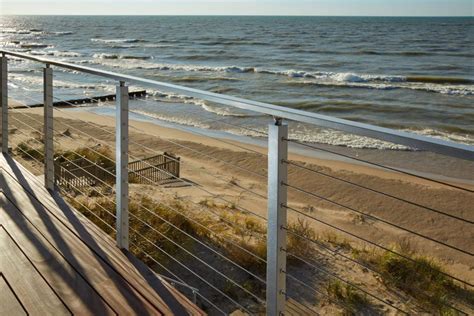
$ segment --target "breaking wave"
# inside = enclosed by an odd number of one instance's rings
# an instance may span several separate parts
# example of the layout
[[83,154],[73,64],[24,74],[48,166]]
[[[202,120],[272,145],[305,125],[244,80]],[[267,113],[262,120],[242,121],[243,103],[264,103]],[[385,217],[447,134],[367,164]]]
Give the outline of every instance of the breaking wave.
[[[290,77],[292,79],[306,79],[302,80],[288,81],[288,84],[344,87],[374,89],[382,90],[405,89],[424,91],[444,94],[465,96],[474,95],[474,80],[465,78],[461,78],[436,76],[411,76],[389,75],[365,74],[338,72],[314,72],[295,70],[276,70],[254,67],[228,66],[219,66],[168,64],[160,64],[144,60],[139,62],[129,63],[124,63],[112,60],[115,59],[122,59],[122,56],[113,54],[97,54],[93,57],[104,59],[101,64],[115,68],[136,69],[145,69],[165,71],[208,72],[220,72],[240,74],[263,74]],[[139,59],[147,59],[147,57],[135,56],[130,56],[130,58]]]
[[142,60],[151,59],[154,57],[150,56],[130,55],[111,54],[105,53],[99,53],[93,55],[93,58],[104,59],[135,59]]
[[92,43],[93,42],[108,43],[131,43],[146,42],[146,40],[136,39],[107,39],[95,38],[91,38]]

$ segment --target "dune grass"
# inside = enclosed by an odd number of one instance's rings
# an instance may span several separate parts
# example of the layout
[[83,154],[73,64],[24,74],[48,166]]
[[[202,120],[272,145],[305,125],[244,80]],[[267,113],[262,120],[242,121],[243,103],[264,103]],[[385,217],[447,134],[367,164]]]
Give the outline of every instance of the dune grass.
[[36,147],[32,146],[26,142],[20,142],[15,149],[15,153],[21,157],[26,160],[33,160],[33,159],[37,160],[41,162],[44,160],[44,149],[41,145],[41,147]]
[[93,149],[86,147],[82,147],[78,148],[73,151],[69,150],[64,151],[58,150],[55,156],[60,162],[69,161],[73,161],[81,158],[85,158],[93,163],[98,165],[106,169],[110,168],[111,169],[115,168],[115,158],[113,153],[110,147],[106,146],[97,146]]
[[370,303],[366,296],[348,284],[343,283],[338,280],[331,280],[326,285],[326,292],[328,297],[344,306],[345,308],[342,314],[347,315],[363,314],[362,310],[366,309],[370,304]]
[[411,259],[410,260],[388,251],[378,251],[374,249],[352,250],[355,257],[367,263],[372,266],[381,273],[383,283],[389,288],[396,288],[402,291],[414,299],[422,306],[433,314],[444,315],[458,315],[457,311],[449,306],[453,300],[460,300],[472,305],[474,304],[474,292],[463,288],[446,275],[442,265],[431,258],[417,253],[404,243],[400,243],[391,247],[398,252]]

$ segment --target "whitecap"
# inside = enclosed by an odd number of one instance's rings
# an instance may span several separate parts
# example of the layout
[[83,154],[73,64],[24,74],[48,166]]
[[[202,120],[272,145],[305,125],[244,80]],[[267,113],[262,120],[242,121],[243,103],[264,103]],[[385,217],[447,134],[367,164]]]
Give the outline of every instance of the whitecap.
[[134,39],[107,39],[95,38],[91,38],[92,43],[93,42],[110,43],[132,43],[141,42],[144,40]]

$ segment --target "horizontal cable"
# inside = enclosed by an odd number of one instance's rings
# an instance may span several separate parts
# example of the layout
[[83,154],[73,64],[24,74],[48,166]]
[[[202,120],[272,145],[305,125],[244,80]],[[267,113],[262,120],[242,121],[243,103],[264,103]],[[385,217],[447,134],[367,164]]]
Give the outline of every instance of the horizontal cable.
[[[87,171],[81,166],[77,164],[72,160],[66,158],[66,157],[62,156],[66,161],[76,166],[77,168],[82,170],[92,177],[100,182],[104,185],[113,190],[113,187],[101,179],[97,177],[91,173]],[[90,160],[85,157],[83,157],[78,153],[72,150],[70,151],[74,153],[79,156],[80,156],[85,160],[101,169],[105,171],[107,171],[107,170]],[[22,122],[15,118],[12,119],[16,119],[15,120],[36,131],[39,131],[25,123]],[[31,138],[31,139],[37,141],[40,145],[44,145],[42,142],[32,137]],[[73,175],[75,175],[65,168],[62,169],[69,171],[67,172]],[[32,148],[34,150],[41,154],[41,152],[36,149]],[[21,131],[18,131],[21,133],[28,137],[28,136]],[[115,177],[114,173],[112,175]]]
[[[384,250],[398,256],[410,261],[416,264],[420,264],[417,261],[409,257],[384,246],[371,241],[367,239],[352,233],[348,231],[329,223],[308,214],[306,214],[298,210],[287,205],[282,205],[282,206],[299,214],[306,217],[332,228],[343,233],[372,245],[376,247]],[[440,270],[431,267],[431,269],[435,271],[459,282],[469,286],[474,287],[474,285],[468,282],[446,273]]]
[[[68,162],[72,163],[78,167],[79,169],[83,169],[83,168],[79,166],[72,161],[64,157]],[[237,245],[234,246],[236,246],[250,254],[255,256],[255,255],[244,248],[241,247]],[[264,282],[263,279],[260,278],[248,271],[245,271],[251,274],[259,280]],[[111,199],[104,196],[106,195],[104,195],[99,192],[99,194],[105,198],[106,198],[111,201],[115,204],[115,202]],[[66,169],[65,169],[68,173],[77,178],[73,173]],[[96,177],[89,173],[93,178],[98,179]],[[168,208],[170,207],[166,205],[161,203],[161,204]],[[106,184],[108,187],[113,189],[110,185]],[[115,217],[114,215],[107,211],[107,213],[108,213]],[[235,263],[233,264],[235,264],[239,267],[246,270]],[[90,163],[95,164],[91,160]],[[105,210],[101,205],[100,207]],[[231,262],[233,262],[229,260],[231,259],[227,259]],[[150,178],[149,181],[152,181]],[[85,195],[83,192],[81,193]],[[257,258],[261,259],[260,257]]]
[[321,175],[326,177],[358,187],[384,196],[389,197],[396,200],[433,212],[470,224],[474,224],[474,221],[473,221],[444,212],[433,208],[395,196],[391,195],[391,194],[373,189],[357,183],[352,182],[348,180],[342,179],[320,171],[300,165],[291,161],[284,161],[290,165]]
[[376,216],[363,212],[351,207],[332,200],[307,191],[286,183],[281,183],[284,185],[297,191],[319,199],[341,207],[357,213],[368,217],[374,220],[384,223],[388,225],[399,229],[435,243],[471,256],[474,256],[474,254],[470,252],[435,239],[428,236],[423,235],[414,231],[380,218]]
[[[286,314],[293,315],[294,315],[295,309],[298,314],[301,313],[299,306],[289,300],[290,299],[294,300],[296,303],[300,304],[310,311],[311,312],[310,316],[311,315],[321,316],[318,312],[314,310],[314,307],[309,306],[298,301],[302,298],[300,297],[296,297],[295,294],[283,292],[284,295],[285,293],[286,305],[285,303]],[[293,313],[290,312],[290,309],[293,310]],[[304,315],[309,316],[306,312]],[[293,308],[290,307],[293,306]]]
[[[115,174],[111,172],[111,171],[104,168],[94,162],[90,160],[86,157],[72,150],[70,150],[70,151],[83,158],[83,159],[96,166],[105,172],[115,177]],[[97,151],[92,147],[85,147],[88,149],[106,159],[110,161],[115,163],[115,161],[109,157],[108,157]],[[43,132],[13,117],[11,117],[15,120],[20,123],[41,134],[43,134]],[[38,123],[43,124],[39,120],[34,118],[27,114],[21,111],[21,115],[23,115],[35,122]],[[56,144],[61,145],[60,141],[55,140],[53,136],[53,140]],[[64,135],[72,140],[77,141],[77,140],[73,138],[69,135]],[[70,127],[71,128],[75,128],[66,124],[61,124],[64,126]],[[73,161],[69,160],[68,161],[75,164]],[[66,159],[64,156],[62,157]],[[29,108],[31,107],[26,106]],[[101,181],[100,178],[99,181]]]
[[[208,135],[199,132],[194,130],[192,130],[183,125],[179,127],[192,133],[193,133],[213,139],[219,142],[239,148],[256,154],[266,156],[262,154],[262,153],[244,146],[223,140],[223,139]],[[208,119],[203,122],[207,123],[212,122],[217,122],[222,123],[221,120],[223,119],[219,119],[211,118],[208,116],[203,116]],[[140,99],[136,99],[136,101],[139,101],[147,103],[145,100]],[[138,113],[138,114],[148,116],[142,113]],[[131,110],[129,111],[133,112],[135,111]]]
[[[41,164],[43,164],[43,163],[35,158],[30,154],[23,150],[19,148],[17,148],[25,154],[29,156],[32,159],[36,161]],[[37,167],[32,165],[32,167],[36,170],[40,172],[44,172],[42,170]]]
[[[203,117],[209,119],[202,122],[204,123],[211,122],[216,122],[239,128],[254,132],[266,137],[268,134],[262,131],[257,130],[249,127],[235,124],[227,122],[224,121],[228,120],[235,119],[235,117],[226,117],[219,119],[217,119],[213,118],[208,115],[203,115]],[[142,99],[138,98],[132,100],[143,102],[147,104],[151,102],[152,103],[160,102],[164,103],[168,103],[167,102],[162,100],[152,99],[153,100],[148,99],[148,93],[147,95],[147,99]],[[260,116],[265,117],[270,115],[263,114]],[[145,115],[147,114],[139,113],[137,114],[141,114]]]
[[[115,205],[116,205],[116,202],[110,197],[108,197],[96,190],[95,191],[95,192],[100,194],[102,198],[104,198],[106,199]],[[108,210],[103,207],[100,203],[96,203],[96,205],[97,205],[106,212],[113,217],[116,218],[116,215],[112,213]],[[72,186],[75,190],[81,193],[82,195],[87,196],[89,196],[84,192],[82,191],[78,188],[69,182],[68,181],[68,185]],[[80,178],[71,173],[71,175],[77,179],[79,179]],[[59,187],[61,187],[60,185]]]
[[[334,254],[342,257],[352,262],[369,270],[382,277],[382,273],[374,269],[370,266],[364,263],[358,261],[354,259],[339,252],[332,250],[324,245],[323,248],[327,249]],[[308,241],[318,246],[322,246],[318,241],[302,235],[286,227],[281,227],[289,233],[300,238]],[[462,280],[456,278],[444,273],[443,272],[433,268],[430,269],[452,278],[464,284],[472,286],[472,285]],[[464,314],[466,313],[462,311],[453,306],[443,302],[443,305],[454,309],[460,313]],[[426,294],[423,294],[425,297],[432,298]],[[407,257],[408,260],[412,261],[412,258]]]
[[349,155],[326,149],[295,140],[285,139],[286,141],[295,143],[306,147],[325,152],[333,154],[347,158],[367,164],[379,167],[384,169],[393,171],[398,173],[407,175],[425,180],[453,188],[472,193],[474,193],[474,190],[469,189],[464,187],[437,180],[406,171],[396,168],[387,166],[355,157]]

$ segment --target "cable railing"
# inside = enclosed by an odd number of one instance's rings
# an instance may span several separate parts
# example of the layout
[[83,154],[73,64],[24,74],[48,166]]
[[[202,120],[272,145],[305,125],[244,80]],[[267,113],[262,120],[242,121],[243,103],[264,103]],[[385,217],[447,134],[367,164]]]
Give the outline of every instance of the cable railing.
[[[289,127],[294,123],[326,128],[406,146],[419,152],[428,151],[444,156],[474,162],[474,147],[418,135],[170,84],[13,52],[1,51],[2,152],[7,155],[9,140],[14,154],[31,165],[36,174],[44,174],[46,189],[59,191],[70,204],[115,238],[118,247],[129,250],[210,314],[229,314],[236,310],[250,314],[318,314],[328,305],[354,313],[391,313],[411,314],[417,312],[450,311],[467,315],[474,311],[474,302],[468,298],[474,291],[472,278],[437,265],[433,260],[376,236],[382,234],[407,237],[415,238],[425,247],[444,249],[464,262],[474,259],[471,245],[436,233],[435,229],[421,229],[384,211],[385,203],[420,216],[456,224],[460,234],[472,232],[474,223],[467,207],[455,210],[445,205],[433,205],[412,195],[391,192],[389,187],[373,185],[301,158],[301,152],[324,152],[386,173],[424,181],[468,198],[474,191],[471,186],[392,166],[313,143],[295,140]],[[180,125],[179,131],[211,140],[233,154],[221,155],[215,150],[207,151],[184,138],[154,136],[130,118],[130,114],[147,116],[136,108],[152,106],[156,100],[129,97],[129,88],[133,86],[149,87],[255,113],[264,120],[268,117],[268,129],[257,129],[232,119],[203,114],[201,123],[222,125],[251,132],[260,138],[255,146],[240,141],[238,137],[221,137],[190,126]],[[85,107],[55,94],[53,72],[55,68],[72,70],[71,76],[89,76],[108,79],[99,86],[116,88],[115,107],[109,100],[106,106],[111,107],[115,124],[88,120],[75,113]],[[43,99],[32,96],[21,81],[8,78],[7,56],[33,61],[44,65]],[[169,159],[179,165],[185,176],[174,174],[146,159],[148,155],[160,155],[167,151],[173,152]],[[8,109],[8,80],[16,86],[13,97],[44,105],[42,115],[25,103],[22,109]],[[64,170],[70,179],[83,180],[79,186],[73,180],[66,186],[57,181],[54,169],[58,159],[74,168]],[[130,168],[129,161],[139,161],[144,168],[166,175],[171,181],[164,182]],[[410,278],[419,278],[417,293],[401,282],[399,272],[404,268],[410,270]],[[363,206],[345,198],[344,194],[371,196]],[[366,225],[364,230],[337,217],[352,216]],[[103,179],[85,165],[109,174],[115,183]],[[86,91],[88,99],[97,107],[101,98]],[[81,99],[77,92],[63,91],[72,100]],[[251,155],[253,164],[241,159],[239,153]],[[142,178],[146,184],[134,183],[133,177]],[[8,133],[8,125],[18,127],[14,133]],[[439,279],[442,285],[424,286]],[[327,183],[338,190],[321,189]],[[54,107],[54,101],[68,107]],[[212,168],[202,166],[212,161]],[[314,182],[300,182],[303,177]],[[416,299],[399,299],[407,295]],[[338,216],[328,216],[336,211]]]

